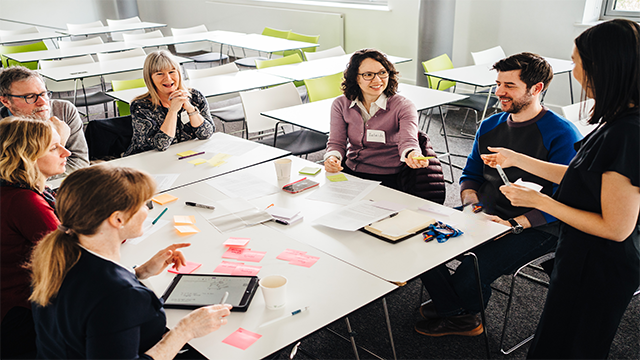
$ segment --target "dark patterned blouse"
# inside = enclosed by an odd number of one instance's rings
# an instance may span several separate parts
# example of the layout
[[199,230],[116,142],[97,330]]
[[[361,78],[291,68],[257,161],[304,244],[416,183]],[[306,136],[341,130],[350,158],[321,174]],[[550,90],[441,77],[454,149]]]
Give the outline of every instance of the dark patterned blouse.
[[189,123],[184,124],[181,120],[182,113],[186,113],[186,109],[180,109],[177,115],[177,121],[175,137],[171,137],[164,133],[160,129],[168,113],[168,108],[161,106],[156,106],[148,99],[142,99],[136,100],[131,103],[131,107],[133,134],[131,143],[124,156],[154,149],[161,151],[165,151],[171,144],[196,138],[202,140],[210,138],[215,131],[215,126],[211,117],[207,101],[201,92],[195,89],[189,89],[191,96],[190,102],[200,113],[205,120],[199,127],[195,128]]

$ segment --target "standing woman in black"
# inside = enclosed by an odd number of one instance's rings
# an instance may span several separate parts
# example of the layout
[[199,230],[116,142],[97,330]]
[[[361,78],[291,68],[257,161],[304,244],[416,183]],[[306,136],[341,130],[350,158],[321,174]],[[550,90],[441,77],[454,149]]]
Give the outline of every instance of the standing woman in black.
[[575,64],[573,75],[582,87],[584,95],[596,101],[588,123],[597,125],[596,129],[575,145],[578,152],[568,167],[544,162],[501,148],[488,148],[496,154],[483,156],[485,163],[491,166],[515,166],[560,184],[553,198],[516,185],[504,186],[500,188],[513,205],[537,208],[554,216],[563,222],[556,252],[555,264],[544,309],[528,357],[536,359],[551,358],[606,358],[624,312],[640,283],[640,83],[640,25],[631,21],[616,19],[590,28],[576,38],[572,58]]

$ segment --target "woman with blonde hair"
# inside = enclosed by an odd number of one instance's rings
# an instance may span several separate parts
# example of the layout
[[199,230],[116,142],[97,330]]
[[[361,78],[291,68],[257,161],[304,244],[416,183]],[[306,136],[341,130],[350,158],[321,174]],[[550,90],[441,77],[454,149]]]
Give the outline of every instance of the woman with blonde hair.
[[184,86],[179,64],[167,50],[161,50],[148,54],[144,64],[143,75],[148,92],[134,99],[131,105],[131,110],[133,129],[133,135],[131,143],[124,155],[133,154],[154,149],[161,151],[167,150],[171,144],[197,138],[202,140],[210,138],[215,131],[215,127],[209,111],[207,100],[202,93],[195,89],[189,89]]
[[197,309],[185,317],[170,331],[165,334],[166,317],[160,301],[154,293],[138,281],[159,274],[172,263],[176,268],[185,265],[185,258],[179,249],[191,245],[184,243],[174,244],[160,251],[148,261],[134,269],[126,268],[120,264],[120,246],[124,239],[142,236],[142,225],[148,214],[146,203],[155,193],[155,183],[148,174],[131,168],[113,167],[105,164],[77,170],[67,177],[59,189],[56,206],[62,224],[39,243],[33,251],[30,266],[32,273],[32,302],[37,335],[38,356],[42,358],[91,358],[130,359],[135,358],[172,359],[187,342],[216,330],[226,322],[231,305],[214,305]]
[[0,199],[1,286],[2,320],[2,358],[13,358],[22,355],[27,357],[35,355],[35,333],[29,301],[29,273],[22,265],[28,260],[32,247],[45,235],[56,228],[59,223],[54,211],[55,198],[51,189],[45,187],[46,178],[65,172],[66,158],[71,154],[60,143],[60,137],[50,122],[16,117],[9,117],[0,121]]

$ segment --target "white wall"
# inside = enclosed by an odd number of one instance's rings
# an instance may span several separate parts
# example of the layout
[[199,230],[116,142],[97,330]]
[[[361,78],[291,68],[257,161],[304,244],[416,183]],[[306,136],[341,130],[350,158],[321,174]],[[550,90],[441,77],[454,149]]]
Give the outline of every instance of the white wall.
[[[66,23],[86,23],[101,20],[106,25],[106,18],[115,18],[116,10],[115,0],[26,0],[22,1],[10,0],[0,0],[0,18],[44,25],[62,29],[66,29]],[[25,26],[4,21],[0,23],[0,28],[5,29],[17,29],[22,28]]]

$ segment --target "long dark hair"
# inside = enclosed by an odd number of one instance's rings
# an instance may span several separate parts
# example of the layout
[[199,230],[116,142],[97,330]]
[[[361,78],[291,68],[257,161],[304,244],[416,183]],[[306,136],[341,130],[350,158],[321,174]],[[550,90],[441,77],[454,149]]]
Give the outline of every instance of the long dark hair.
[[590,88],[595,102],[589,124],[607,123],[629,110],[630,105],[637,108],[640,104],[640,25],[632,21],[621,19],[615,19],[597,25],[586,30],[575,39],[575,44],[581,60],[585,78],[585,86],[581,97],[585,99],[585,90]]
[[386,88],[383,93],[388,97],[390,97],[396,94],[398,85],[397,72],[393,64],[387,59],[386,55],[375,49],[362,49],[355,52],[352,56],[344,72],[344,79],[341,85],[341,87],[346,98],[352,101],[358,99],[361,101],[365,101],[361,90],[357,82],[359,68],[363,60],[370,58],[379,62],[386,70],[389,74],[388,83]]

